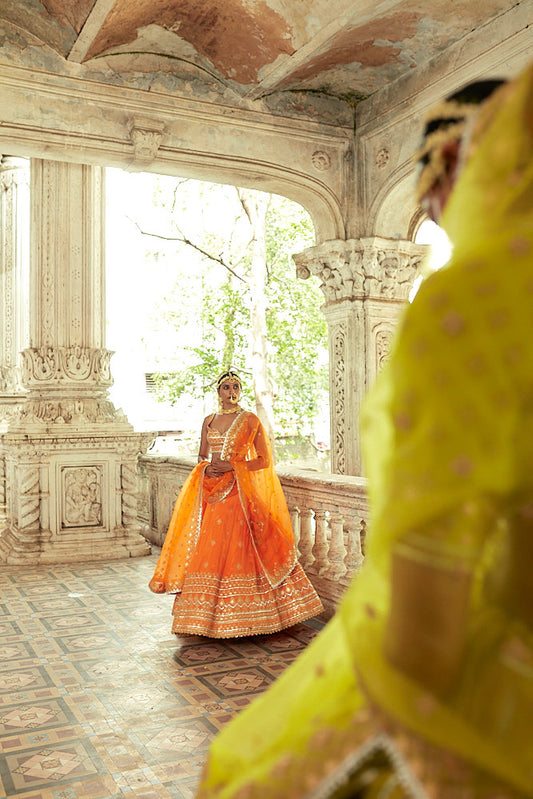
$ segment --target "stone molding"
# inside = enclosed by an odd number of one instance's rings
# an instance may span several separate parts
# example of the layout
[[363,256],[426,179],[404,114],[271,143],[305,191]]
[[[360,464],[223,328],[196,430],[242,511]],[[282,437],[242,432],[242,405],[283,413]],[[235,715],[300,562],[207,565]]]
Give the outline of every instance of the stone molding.
[[403,301],[407,300],[415,278],[427,249],[425,246],[415,245],[411,242],[373,237],[341,241],[328,241],[293,256],[298,278],[307,279],[312,275],[319,277],[321,281],[320,287],[326,300],[326,304],[348,299],[377,298],[387,300]]
[[[254,188],[261,184],[261,189],[284,195],[302,204],[312,216],[319,241],[345,235],[343,204],[353,182],[353,128],[316,121],[277,117],[264,111],[231,107],[163,93],[145,91],[23,69],[12,65],[2,65],[0,77],[0,106],[5,111],[0,128],[0,149],[25,156],[129,169],[149,165],[151,171]],[[313,162],[313,153],[320,153],[319,168]],[[329,169],[320,169],[326,163],[330,163]],[[36,95],[39,99],[38,109],[35,104]]]
[[23,384],[28,388],[56,385],[80,385],[110,387],[113,382],[110,369],[110,360],[113,353],[107,349],[77,346],[43,346],[35,348],[28,348],[22,352],[23,362]]
[[29,399],[19,407],[11,419],[9,430],[19,430],[21,425],[36,426],[58,426],[73,425],[77,427],[91,425],[106,425],[114,424],[127,425],[130,430],[132,428],[122,410],[117,410],[111,401],[103,398],[97,399],[93,397],[69,400],[63,399],[59,401],[47,397],[40,399]]
[[106,436],[88,432],[82,436],[76,435],[63,427],[61,433],[57,430],[50,434],[44,430],[30,438],[20,431],[10,432],[0,436],[0,454],[10,448],[15,451],[18,458],[39,463],[43,452],[58,453],[67,450],[69,452],[97,450],[103,452],[111,450],[122,457],[129,457],[136,458],[138,454],[145,451],[154,437],[154,433],[141,433],[126,431],[108,433]]

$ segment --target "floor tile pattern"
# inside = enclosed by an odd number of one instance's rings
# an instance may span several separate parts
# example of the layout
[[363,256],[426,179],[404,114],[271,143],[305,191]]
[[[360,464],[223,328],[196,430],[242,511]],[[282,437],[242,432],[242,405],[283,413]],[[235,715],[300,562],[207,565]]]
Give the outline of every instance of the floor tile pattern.
[[273,635],[224,640],[170,634],[173,596],[155,596],[147,587],[157,556],[89,564],[30,567],[0,566],[0,799],[117,799],[187,799],[193,796],[209,743],[217,732],[255,696],[263,692],[311,641],[322,626],[316,619]]

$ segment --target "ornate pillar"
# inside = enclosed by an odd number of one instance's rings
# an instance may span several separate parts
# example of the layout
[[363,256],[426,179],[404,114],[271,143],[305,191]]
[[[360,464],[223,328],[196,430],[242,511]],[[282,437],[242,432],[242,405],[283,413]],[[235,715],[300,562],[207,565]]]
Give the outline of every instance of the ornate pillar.
[[2,322],[2,334],[0,338],[0,431],[4,428],[24,397],[21,376],[21,352],[28,343],[28,287],[29,265],[29,163],[27,159],[5,155],[0,157],[0,318]]
[[330,368],[330,415],[332,471],[339,474],[361,475],[361,460],[359,434],[359,412],[362,400],[387,356],[399,312],[407,300],[426,247],[407,241],[373,237],[344,241],[340,240],[328,241],[294,256],[298,277],[305,279],[312,275],[319,276],[325,300],[323,309],[328,325]]
[[42,563],[92,560],[148,554],[149,547],[140,533],[136,511],[136,461],[148,438],[135,433],[122,412],[117,411],[106,395],[112,383],[109,351],[105,349],[104,201],[104,172],[100,167],[32,159],[31,166],[30,344],[23,352],[22,381],[28,397],[1,437],[7,492],[6,517],[0,540],[0,560],[10,563]]

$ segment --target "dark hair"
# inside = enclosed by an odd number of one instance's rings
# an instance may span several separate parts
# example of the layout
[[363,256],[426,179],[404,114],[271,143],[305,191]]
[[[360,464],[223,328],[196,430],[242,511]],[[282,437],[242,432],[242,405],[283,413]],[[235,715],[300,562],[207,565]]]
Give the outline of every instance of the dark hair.
[[[423,141],[440,128],[445,129],[463,121],[467,115],[467,109],[478,106],[491,96],[494,91],[507,82],[504,78],[487,80],[475,81],[466,85],[447,96],[443,102],[436,107],[436,116],[431,115],[426,123],[423,134]],[[429,161],[429,153],[424,153],[419,160],[423,167]],[[451,111],[453,107],[453,112],[445,113],[447,107]],[[461,106],[464,106],[465,113],[461,113]]]

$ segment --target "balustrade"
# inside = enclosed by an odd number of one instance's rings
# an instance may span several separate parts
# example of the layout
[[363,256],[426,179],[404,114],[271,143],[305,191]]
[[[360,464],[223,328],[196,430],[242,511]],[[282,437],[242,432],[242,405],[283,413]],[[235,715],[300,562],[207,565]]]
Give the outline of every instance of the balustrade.
[[[329,475],[291,469],[277,472],[286,497],[296,542],[299,560],[322,599],[327,615],[332,615],[345,589],[362,564],[368,514],[366,494],[366,482],[363,478],[340,475]],[[140,458],[141,510],[151,544],[162,546],[178,493],[196,462],[191,459],[147,454]]]

